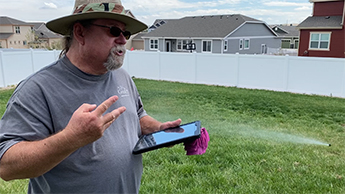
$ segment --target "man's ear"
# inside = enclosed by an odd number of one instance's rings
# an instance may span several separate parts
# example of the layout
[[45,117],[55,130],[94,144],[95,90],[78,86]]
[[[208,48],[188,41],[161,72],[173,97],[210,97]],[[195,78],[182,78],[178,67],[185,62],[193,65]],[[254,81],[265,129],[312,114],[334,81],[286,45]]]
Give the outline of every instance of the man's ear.
[[84,45],[85,43],[84,32],[85,34],[85,28],[82,24],[78,23],[75,23],[73,26],[73,34],[75,39],[79,44]]

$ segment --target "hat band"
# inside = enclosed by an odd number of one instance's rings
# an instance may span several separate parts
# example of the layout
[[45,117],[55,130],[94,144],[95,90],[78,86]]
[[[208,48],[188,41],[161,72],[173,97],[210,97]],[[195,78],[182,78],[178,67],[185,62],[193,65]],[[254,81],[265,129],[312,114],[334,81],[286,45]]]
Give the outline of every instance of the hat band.
[[125,14],[125,10],[123,6],[119,4],[113,3],[91,3],[89,4],[84,4],[77,6],[73,14],[87,13],[92,12],[109,12],[121,14]]

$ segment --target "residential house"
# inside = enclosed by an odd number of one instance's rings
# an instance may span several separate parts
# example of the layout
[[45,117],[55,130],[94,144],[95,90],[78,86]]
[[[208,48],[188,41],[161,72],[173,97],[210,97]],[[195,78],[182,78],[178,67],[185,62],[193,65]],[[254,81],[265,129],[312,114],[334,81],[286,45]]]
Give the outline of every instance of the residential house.
[[[147,32],[141,32],[137,34],[133,36],[133,37],[130,43],[131,47],[130,45],[130,50],[144,50],[144,40],[145,39],[141,38],[147,34]],[[127,46],[129,46],[129,43],[127,43]]]
[[281,40],[281,48],[284,49],[298,49],[299,43],[299,31],[296,27],[296,25],[291,24],[289,25],[271,25],[272,30],[276,33]]
[[166,22],[166,20],[163,20],[159,19],[155,21],[153,25],[152,25],[146,30],[137,34],[131,36],[130,40],[128,40],[126,44],[126,48],[129,50],[144,50],[144,40],[142,37],[146,35],[147,33],[152,31],[165,24]]
[[327,57],[345,58],[345,31],[344,27],[345,5],[345,0],[310,0],[311,3],[313,3],[313,14],[298,25],[300,32],[300,37],[299,56]]
[[52,32],[46,27],[44,23],[29,23],[11,18],[6,16],[0,16],[0,48],[14,48],[18,49],[33,48],[61,49],[62,49],[62,40],[63,36],[56,34]]
[[[144,44],[143,40],[141,38],[142,35],[146,33],[147,32],[139,32],[141,33],[131,35],[131,38],[128,40],[127,41],[126,45],[125,45],[127,50],[143,50]],[[128,15],[132,17],[135,18],[134,14],[129,10],[125,10],[127,16]]]
[[19,49],[28,48],[28,42],[32,41],[34,37],[32,33],[32,28],[33,30],[34,25],[26,23],[22,21],[11,18],[4,16],[0,16],[0,48],[17,48]]
[[34,35],[35,36],[33,41],[29,42],[29,46],[32,48],[38,48],[57,49],[63,49],[63,36],[52,32],[46,27],[45,23],[39,22],[41,23],[29,23],[33,25],[34,25],[33,31]]
[[143,36],[146,51],[177,52],[190,52],[190,46],[194,47],[194,52],[203,53],[229,53],[252,54],[267,53],[267,47],[275,48],[279,48],[281,43],[276,34],[265,22],[242,15],[238,14],[234,14],[232,15],[220,15],[198,16],[186,17],[174,20],[164,20],[164,25],[153,27],[151,26],[149,33]]

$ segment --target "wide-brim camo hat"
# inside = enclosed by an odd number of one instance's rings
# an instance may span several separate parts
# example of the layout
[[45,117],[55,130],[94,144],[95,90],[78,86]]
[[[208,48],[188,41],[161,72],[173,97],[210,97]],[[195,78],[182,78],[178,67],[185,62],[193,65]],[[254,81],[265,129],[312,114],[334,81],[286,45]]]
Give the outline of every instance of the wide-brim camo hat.
[[121,22],[125,24],[127,31],[131,32],[131,34],[135,34],[148,28],[148,26],[142,22],[134,18],[130,15],[127,15],[125,9],[122,5],[121,0],[76,0],[73,12],[71,15],[66,16],[49,21],[46,25],[51,31],[58,33],[62,35],[69,35],[73,24],[77,21],[93,19],[113,19]]

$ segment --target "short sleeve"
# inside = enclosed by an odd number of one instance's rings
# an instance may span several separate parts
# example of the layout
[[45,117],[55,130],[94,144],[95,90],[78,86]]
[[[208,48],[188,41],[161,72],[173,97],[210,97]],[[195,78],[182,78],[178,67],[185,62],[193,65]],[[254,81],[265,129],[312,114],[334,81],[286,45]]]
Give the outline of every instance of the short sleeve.
[[5,113],[0,121],[0,160],[4,154],[9,148],[18,143],[22,141],[34,141],[43,139],[51,135],[51,131],[49,129],[34,111],[31,111],[33,105],[27,107],[25,104],[21,104],[20,100],[16,99],[16,97],[12,97],[8,103]]
[[142,101],[140,95],[138,95],[138,100],[137,105],[138,103],[137,107],[138,105],[138,109],[137,111],[139,119],[140,119],[148,114],[146,112],[144,109]]

